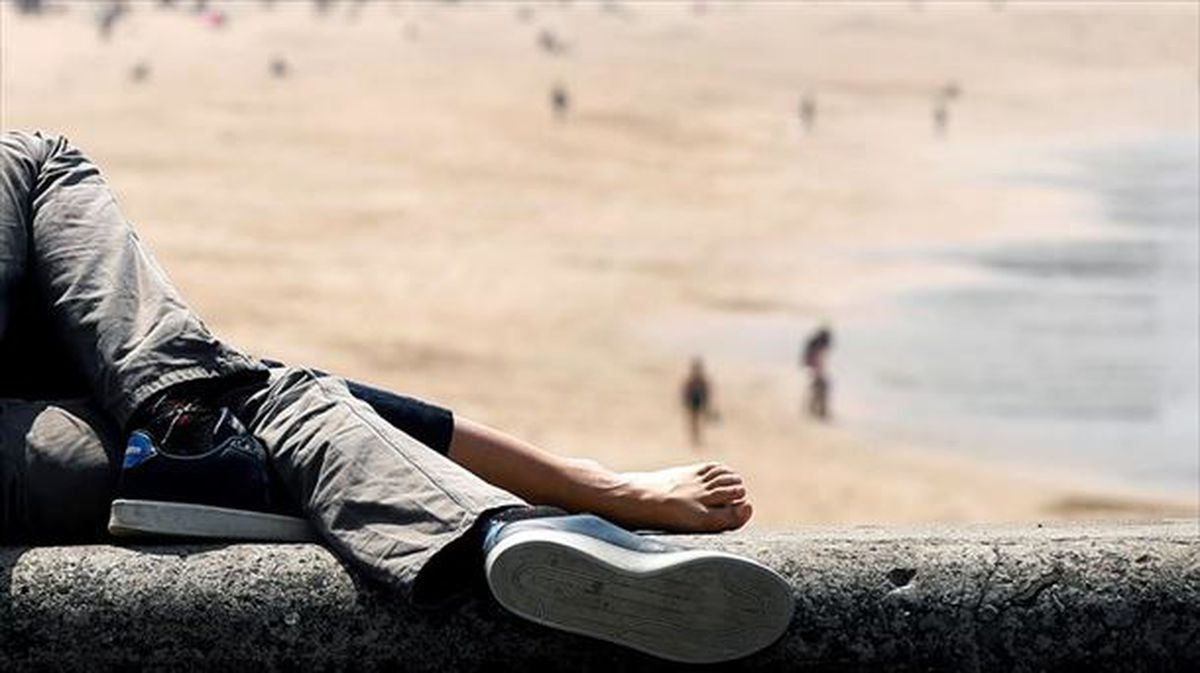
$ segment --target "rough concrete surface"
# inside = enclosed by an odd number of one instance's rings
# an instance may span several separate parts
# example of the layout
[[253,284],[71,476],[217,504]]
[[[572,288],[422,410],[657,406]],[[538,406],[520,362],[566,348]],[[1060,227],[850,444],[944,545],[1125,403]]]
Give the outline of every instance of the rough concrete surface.
[[[671,538],[685,544],[723,549],[755,557],[781,572],[793,585],[798,606],[789,632],[771,648],[719,670],[904,670],[1005,671],[1078,670],[1147,671],[1200,670],[1200,521],[1189,520],[1147,524],[1107,524],[1045,527],[811,528],[788,532]],[[650,657],[522,621],[483,596],[442,612],[419,611],[351,576],[330,553],[315,545],[238,545],[0,548],[0,670],[195,670],[552,670],[655,671],[676,668]]]

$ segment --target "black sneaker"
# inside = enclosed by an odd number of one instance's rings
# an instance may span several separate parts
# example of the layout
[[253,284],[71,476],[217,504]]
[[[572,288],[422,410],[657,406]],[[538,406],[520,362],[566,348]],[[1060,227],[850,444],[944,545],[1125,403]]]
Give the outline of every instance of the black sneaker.
[[785,632],[791,620],[794,602],[790,585],[774,571],[750,559],[723,552],[682,548],[638,536],[590,514],[529,519],[491,526],[484,541],[487,584],[500,604],[518,615],[547,626],[620,644],[665,659],[688,663],[712,663],[741,658],[771,645]]
[[133,431],[129,438],[117,489],[117,497],[112,504],[108,531],[117,536],[151,535],[288,542],[313,540],[314,536],[308,522],[287,511],[273,487],[263,446],[226,407],[209,408],[199,404],[170,401],[158,404],[146,430]]

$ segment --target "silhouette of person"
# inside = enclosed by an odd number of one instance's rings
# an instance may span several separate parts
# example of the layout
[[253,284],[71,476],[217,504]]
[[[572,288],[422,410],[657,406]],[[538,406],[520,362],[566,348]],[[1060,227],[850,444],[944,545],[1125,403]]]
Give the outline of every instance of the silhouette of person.
[[693,446],[697,447],[703,445],[703,423],[714,416],[712,405],[712,387],[704,368],[703,360],[696,356],[691,362],[689,372],[682,385],[681,392],[682,401],[687,418],[689,437]]
[[107,42],[111,38],[113,31],[118,22],[124,17],[129,10],[125,3],[121,0],[112,0],[98,10],[96,17],[97,25],[100,37]]
[[802,127],[806,135],[810,133],[815,127],[817,112],[817,104],[815,94],[808,92],[803,95],[799,107],[799,115]]
[[[561,457],[438,407],[300,367],[267,364],[218,340],[189,308],[124,218],[98,167],[62,136],[10,131],[0,133],[0,516],[0,544],[104,540],[101,533],[219,539],[320,539],[367,583],[395,591],[395,598],[429,609],[488,594],[518,616],[669,659],[712,663],[744,657],[774,642],[792,621],[791,588],[767,567],[727,554],[644,541],[618,525],[678,532],[714,532],[742,527],[753,513],[742,478],[735,471],[711,461],[662,472],[618,474],[593,461]],[[654,639],[614,637],[611,625],[627,622],[634,614],[660,625]],[[541,594],[526,587],[527,568],[549,568],[565,558],[572,563]],[[712,599],[711,585],[753,587],[754,601]],[[717,644],[695,625],[719,624]],[[580,613],[600,626],[580,629]],[[621,566],[613,566],[611,550],[621,550]],[[641,575],[623,569],[654,567]]]
[[539,34],[538,43],[540,48],[544,51],[551,54],[559,54],[565,51],[565,46],[562,41],[558,38],[556,34],[549,30],[544,30]]
[[949,107],[948,100],[943,96],[938,96],[935,100],[932,113],[934,129],[935,135],[939,138],[944,138],[947,133],[949,121]]
[[205,11],[203,18],[205,25],[211,29],[216,30],[222,30],[226,25],[228,20],[228,16],[224,11],[217,9]]
[[276,57],[269,62],[269,72],[272,77],[276,79],[286,78],[290,72],[290,66],[287,60],[282,57]]
[[824,420],[829,419],[829,406],[830,384],[826,363],[827,356],[833,345],[833,336],[829,325],[822,325],[808,337],[802,349],[801,358],[802,367],[809,373],[809,394],[807,402],[807,411],[813,418]]
[[45,8],[43,0],[16,0],[16,7],[18,12],[28,14],[41,14]]
[[557,119],[561,121],[565,119],[569,111],[570,103],[569,93],[562,83],[554,85],[551,91],[551,107]]
[[133,82],[143,82],[150,78],[151,70],[151,66],[145,61],[140,61],[130,70],[130,77]]

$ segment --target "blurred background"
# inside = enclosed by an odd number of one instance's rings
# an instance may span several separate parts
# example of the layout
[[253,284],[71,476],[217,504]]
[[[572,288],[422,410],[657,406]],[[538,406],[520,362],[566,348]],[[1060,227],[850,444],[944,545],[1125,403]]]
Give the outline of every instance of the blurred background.
[[759,528],[819,522],[977,521],[1196,516],[1200,506],[1200,237],[1200,4],[1193,1],[1064,2],[1000,0],[836,2],[255,0],[0,0],[0,127],[61,131],[98,160],[128,215],[183,293],[221,337],[257,355],[326,369],[434,401],[568,455],[592,456],[619,470],[720,459],[746,474]]

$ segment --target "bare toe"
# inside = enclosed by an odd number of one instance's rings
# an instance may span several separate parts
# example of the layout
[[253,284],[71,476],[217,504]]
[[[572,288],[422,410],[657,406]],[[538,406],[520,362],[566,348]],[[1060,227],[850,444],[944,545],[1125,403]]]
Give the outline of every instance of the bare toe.
[[736,486],[743,483],[741,476],[734,473],[728,473],[716,477],[706,481],[705,486],[708,488],[714,488],[732,486]]
[[744,526],[751,518],[753,511],[752,506],[747,501],[740,504],[712,508],[707,522],[709,530],[714,532],[728,530],[733,530]]
[[724,505],[745,497],[746,493],[746,489],[741,486],[726,486],[711,490],[700,496],[699,501],[706,506]]
[[749,522],[753,514],[753,507],[748,501],[727,507],[733,512],[733,517],[735,524],[730,529],[740,528]]
[[733,470],[726,466],[721,464],[717,464],[702,474],[703,477],[706,482],[723,475],[734,474]]

